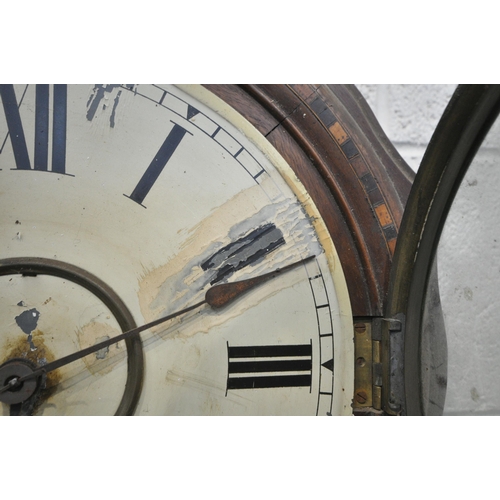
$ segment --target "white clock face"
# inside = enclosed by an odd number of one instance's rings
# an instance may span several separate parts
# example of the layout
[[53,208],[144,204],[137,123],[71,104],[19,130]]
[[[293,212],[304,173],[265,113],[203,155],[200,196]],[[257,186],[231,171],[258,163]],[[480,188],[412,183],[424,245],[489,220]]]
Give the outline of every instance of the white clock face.
[[[252,290],[224,309],[214,311],[206,305],[141,334],[144,364],[127,368],[132,357],[140,358],[121,342],[50,372],[29,412],[41,415],[64,414],[114,414],[135,380],[143,379],[139,399],[123,411],[143,415],[351,414],[353,375],[352,320],[345,280],[332,242],[308,194],[276,151],[237,113],[203,88],[148,85],[2,85],[0,116],[0,266],[4,269],[0,278],[0,364],[14,358],[30,359],[39,366],[119,334],[130,317],[138,326],[199,302],[212,285],[255,277],[313,255],[317,257]],[[39,272],[22,273],[24,263],[39,263]],[[2,415],[15,411],[16,406],[1,402]],[[100,283],[109,293],[106,300],[96,289]]]

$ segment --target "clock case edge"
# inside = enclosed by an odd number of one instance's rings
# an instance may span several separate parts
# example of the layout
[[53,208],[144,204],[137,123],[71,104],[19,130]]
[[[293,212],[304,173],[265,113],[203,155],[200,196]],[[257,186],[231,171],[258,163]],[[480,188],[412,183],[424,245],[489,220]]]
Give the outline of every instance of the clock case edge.
[[308,191],[322,216],[334,242],[345,274],[354,317],[382,317],[388,289],[390,270],[402,216],[414,175],[410,168],[399,155],[381,128],[365,100],[353,85],[203,85],[245,117],[251,124],[257,128],[284,158]]
[[308,191],[320,213],[335,245],[346,278],[353,316],[353,339],[355,346],[355,387],[352,404],[355,414],[382,414],[388,401],[389,388],[382,389],[383,383],[388,383],[382,361],[387,362],[388,355],[381,352],[383,347],[381,333],[394,253],[404,211],[415,175],[390,142],[364,98],[354,85],[278,85],[203,85],[245,117],[274,147],[284,158]]

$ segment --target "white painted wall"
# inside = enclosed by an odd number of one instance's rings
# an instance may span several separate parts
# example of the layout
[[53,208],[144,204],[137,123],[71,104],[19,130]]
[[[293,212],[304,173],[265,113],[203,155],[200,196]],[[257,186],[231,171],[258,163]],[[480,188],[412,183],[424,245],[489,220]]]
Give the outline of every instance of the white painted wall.
[[[458,193],[446,223],[438,252],[439,283],[447,333],[448,349],[448,388],[444,414],[500,414],[500,337],[497,326],[500,322],[499,292],[500,288],[500,124],[496,123],[489,134],[467,174]],[[375,85],[359,84],[358,88],[366,98],[386,133],[410,166],[416,171],[437,123],[456,85]]]

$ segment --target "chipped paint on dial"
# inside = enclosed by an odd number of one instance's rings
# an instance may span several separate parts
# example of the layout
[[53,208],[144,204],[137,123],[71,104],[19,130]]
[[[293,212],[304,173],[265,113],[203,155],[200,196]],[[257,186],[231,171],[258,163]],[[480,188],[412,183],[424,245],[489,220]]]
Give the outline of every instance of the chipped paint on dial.
[[[220,213],[231,213],[242,205],[242,199],[246,193],[241,193],[238,197],[219,208],[192,231],[189,241],[173,260],[163,267],[146,272],[140,282],[140,299],[144,316],[148,321],[184,308],[202,299],[206,291],[211,285],[236,279],[240,280],[255,276],[278,268],[311,255],[318,255],[323,252],[300,205],[289,200],[265,206],[249,218],[239,220],[227,230],[227,234],[215,237],[217,231],[210,231],[220,223]],[[213,241],[207,240],[206,235],[209,231],[213,234]],[[267,293],[272,293],[271,287]]]
[[[32,332],[36,329],[38,322],[40,312],[33,308],[23,312],[14,318],[20,329],[27,335],[27,340],[30,346],[31,351],[35,351],[37,349],[32,339]],[[19,304],[23,304],[22,300]]]
[[[56,259],[90,272],[119,294],[138,326],[197,302],[211,285],[257,276],[314,254],[316,259],[253,290],[219,313],[206,306],[142,334],[146,366],[142,395],[137,407],[137,414],[196,414],[217,412],[221,414],[350,413],[348,396],[352,353],[348,344],[350,309],[342,271],[326,229],[305,190],[270,144],[225,104],[200,87],[177,88],[165,85],[68,86],[67,135],[65,163],[69,176],[50,171],[19,171],[9,140],[0,155],[2,215],[0,219],[0,259],[30,257]],[[115,322],[105,319],[110,313],[76,295],[66,301],[70,283],[30,287],[30,296],[20,293],[22,277],[13,284],[2,282],[3,303],[0,317],[12,323],[2,326],[8,338],[26,340],[26,335],[13,320],[20,314],[19,300],[41,312],[37,329],[46,332],[45,340],[58,358],[120,331]],[[118,346],[63,367],[57,390],[43,410],[44,414],[114,413],[117,390],[121,395],[127,369],[126,351]],[[311,387],[228,391],[228,346],[303,345],[312,342],[312,364]],[[25,96],[18,109],[31,160],[34,152],[36,99],[34,86],[15,88]],[[0,106],[0,137],[8,137],[8,128]],[[174,147],[167,140],[175,129],[185,131]],[[22,239],[16,237],[18,221],[22,221]],[[45,282],[37,278],[25,278],[35,285]],[[0,353],[5,350],[0,337]]]
[[[37,366],[42,366],[61,357],[98,342],[105,337],[116,336],[121,331],[108,308],[87,290],[69,281],[48,275],[26,276],[14,274],[0,277],[0,317],[2,334],[0,338],[0,364],[16,356],[31,361]],[[99,414],[99,400],[88,400],[85,395],[94,387],[102,397],[109,398],[110,403],[103,406],[113,413],[117,398],[115,394],[118,387],[124,387],[127,359],[125,348],[122,341],[110,347],[108,351],[95,353],[76,362],[49,372],[33,413],[37,415],[68,414],[82,414],[90,407],[93,414]],[[9,414],[8,405],[0,403],[0,414]],[[29,330],[36,351],[32,349],[26,337]],[[20,314],[20,308],[25,310]]]
[[[112,371],[114,363],[123,362],[125,355],[125,351],[124,342],[118,342],[112,346],[102,349],[91,355],[81,358],[90,373],[95,374],[103,375]],[[76,334],[78,339],[79,349],[87,348],[100,342],[119,335],[121,331],[107,323],[99,322],[94,319],[76,330]],[[110,361],[104,364],[104,360]]]

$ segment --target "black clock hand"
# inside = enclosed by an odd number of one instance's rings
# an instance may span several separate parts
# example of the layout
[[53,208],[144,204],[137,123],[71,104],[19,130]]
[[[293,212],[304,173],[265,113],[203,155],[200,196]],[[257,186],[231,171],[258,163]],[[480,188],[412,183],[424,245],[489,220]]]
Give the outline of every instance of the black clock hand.
[[[141,326],[128,331],[117,336],[71,354],[49,363],[23,376],[18,377],[12,376],[4,386],[0,388],[0,394],[14,389],[27,380],[35,378],[68,364],[116,343],[138,334],[146,330],[207,304],[215,309],[222,308],[240,296],[256,286],[276,277],[281,274],[294,268],[316,257],[311,256],[283,267],[271,272],[252,278],[231,283],[216,285],[211,288],[206,292],[204,300],[186,308]],[[2,369],[3,365],[0,368],[0,374]]]

